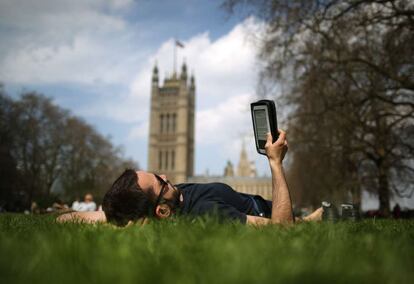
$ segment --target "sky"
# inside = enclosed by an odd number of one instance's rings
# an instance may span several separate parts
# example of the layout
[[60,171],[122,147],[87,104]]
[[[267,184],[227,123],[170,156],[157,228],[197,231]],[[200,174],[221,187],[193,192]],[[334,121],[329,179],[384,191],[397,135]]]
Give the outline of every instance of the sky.
[[[258,42],[264,26],[258,19],[231,16],[220,7],[222,0],[180,0],[170,1],[162,0],[0,0],[0,82],[4,84],[6,92],[17,98],[23,91],[36,91],[52,98],[55,103],[82,118],[111,140],[114,145],[123,147],[125,157],[134,159],[145,170],[147,163],[150,86],[152,69],[156,63],[160,69],[161,80],[173,72],[173,49],[176,38],[186,46],[178,51],[178,67],[185,61],[196,82],[196,121],[195,174],[222,175],[227,161],[237,165],[243,141],[250,159],[255,162],[259,176],[270,175],[266,158],[258,154],[255,149],[249,105],[256,100],[256,84],[259,65],[257,60]],[[379,205],[375,198],[365,196],[365,209],[375,208]],[[404,207],[414,207],[414,198],[400,201]],[[286,122],[278,117],[279,128],[284,128]],[[277,109],[283,109],[276,100]]]
[[270,175],[265,157],[256,154],[249,109],[249,103],[255,100],[257,69],[256,59],[257,37],[264,26],[253,18],[245,19],[230,15],[220,7],[222,1],[180,0],[176,1],[90,0],[0,0],[0,80],[9,94],[17,97],[24,91],[34,90],[52,98],[55,103],[82,117],[104,135],[109,137],[115,145],[124,147],[124,156],[138,161],[141,168],[147,169],[148,130],[151,72],[155,63],[159,66],[161,80],[173,72],[173,54],[174,38],[179,40],[186,46],[177,53],[178,68],[185,61],[190,73],[194,74],[196,82],[196,137],[195,174],[221,175],[228,159],[234,164],[238,163],[241,146],[244,140],[250,159],[255,160],[260,175]]

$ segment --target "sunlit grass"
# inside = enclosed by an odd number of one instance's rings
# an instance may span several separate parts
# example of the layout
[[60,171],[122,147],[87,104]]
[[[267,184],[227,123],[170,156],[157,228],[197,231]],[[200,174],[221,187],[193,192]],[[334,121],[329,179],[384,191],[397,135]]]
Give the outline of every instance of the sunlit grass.
[[131,227],[124,229],[116,229],[106,225],[66,224],[56,224],[53,218],[44,216],[0,215],[0,283],[226,283],[409,283],[413,279],[414,255],[414,221],[367,221],[355,223],[337,223],[301,224],[290,227],[273,226],[261,228],[255,228],[238,224],[217,224],[214,220],[200,219],[193,222],[182,220],[152,223],[143,227]]

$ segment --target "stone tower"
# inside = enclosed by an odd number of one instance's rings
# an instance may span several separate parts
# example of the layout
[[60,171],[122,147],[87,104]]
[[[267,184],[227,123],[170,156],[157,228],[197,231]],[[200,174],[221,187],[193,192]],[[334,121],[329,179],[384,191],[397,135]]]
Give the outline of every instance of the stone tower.
[[256,169],[254,163],[254,162],[249,161],[245,147],[245,145],[243,141],[242,146],[237,172],[237,175],[241,177],[255,177],[257,176]]
[[183,63],[179,77],[174,71],[172,76],[164,80],[163,87],[159,83],[159,75],[157,66],[154,67],[152,77],[150,118],[149,135],[148,171],[159,174],[166,174],[169,180],[174,183],[181,183],[186,181],[188,177],[193,176],[194,168],[194,144],[195,112],[195,81],[193,76],[188,80],[186,63]]
[[224,176],[227,177],[233,177],[234,175],[234,171],[233,164],[228,159],[226,166],[224,170]]

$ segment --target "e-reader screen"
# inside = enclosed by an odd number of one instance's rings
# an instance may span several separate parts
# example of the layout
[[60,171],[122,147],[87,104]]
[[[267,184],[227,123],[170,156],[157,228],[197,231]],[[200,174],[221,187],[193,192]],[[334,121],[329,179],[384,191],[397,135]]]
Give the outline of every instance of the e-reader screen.
[[256,131],[258,140],[267,140],[267,133],[269,132],[268,127],[266,112],[264,109],[258,109],[254,111],[255,120],[256,124]]

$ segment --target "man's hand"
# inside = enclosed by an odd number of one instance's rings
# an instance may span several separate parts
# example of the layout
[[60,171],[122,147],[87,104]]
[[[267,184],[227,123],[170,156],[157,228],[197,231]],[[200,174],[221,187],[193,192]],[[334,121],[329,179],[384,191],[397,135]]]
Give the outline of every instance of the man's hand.
[[286,132],[282,130],[278,130],[279,134],[279,138],[273,143],[271,142],[273,141],[271,133],[267,133],[267,141],[265,145],[265,148],[266,154],[269,160],[269,162],[275,162],[279,164],[282,164],[282,162],[288,149],[288,144],[286,138]]

